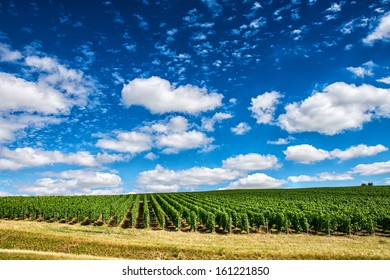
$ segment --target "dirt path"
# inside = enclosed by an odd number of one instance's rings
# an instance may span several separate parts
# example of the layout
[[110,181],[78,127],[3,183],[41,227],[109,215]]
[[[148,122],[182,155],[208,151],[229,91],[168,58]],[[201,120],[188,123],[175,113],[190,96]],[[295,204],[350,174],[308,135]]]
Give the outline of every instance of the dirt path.
[[144,202],[142,201],[140,201],[138,209],[138,212],[136,222],[135,228],[140,229],[141,229],[145,228],[144,221],[144,213],[143,208]]

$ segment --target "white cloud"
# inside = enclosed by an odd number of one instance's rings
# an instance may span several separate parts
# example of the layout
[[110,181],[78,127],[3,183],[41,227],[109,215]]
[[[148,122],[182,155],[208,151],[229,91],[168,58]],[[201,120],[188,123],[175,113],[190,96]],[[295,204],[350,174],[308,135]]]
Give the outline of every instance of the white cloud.
[[272,123],[277,104],[279,104],[279,100],[282,96],[279,92],[273,91],[271,92],[267,92],[263,94],[251,99],[251,107],[247,108],[252,112],[252,116],[257,120],[255,121],[259,124],[263,124],[261,123],[267,124]]
[[288,181],[290,181],[294,183],[301,182],[311,182],[316,181],[319,179],[315,176],[304,175],[301,175],[297,176],[290,176],[288,177]]
[[231,157],[223,161],[223,168],[234,170],[247,171],[263,170],[267,169],[276,168],[280,167],[278,160],[274,155],[262,155],[254,153],[247,154],[241,154],[234,157]]
[[50,124],[59,124],[62,120],[58,118],[50,116],[45,116],[29,114],[18,114],[14,115],[10,114],[4,114],[3,118],[0,115],[0,143],[7,141],[14,140],[18,133],[22,135],[21,131],[26,128],[29,127],[37,128],[41,128]]
[[366,76],[372,76],[373,74],[373,68],[377,65],[372,61],[368,61],[361,66],[359,67],[347,67],[347,70],[351,72],[355,75],[361,78],[365,77]]
[[151,160],[155,160],[159,158],[159,156],[152,152],[150,152],[146,154],[145,157],[147,159]]
[[388,148],[380,144],[375,146],[369,146],[362,144],[359,145],[351,147],[343,151],[343,150],[336,149],[330,152],[330,155],[334,158],[338,158],[342,161],[354,158],[372,156],[377,154],[388,150]]
[[99,139],[96,145],[101,148],[112,150],[120,152],[125,152],[133,154],[139,153],[145,151],[150,150],[152,146],[152,140],[150,135],[143,133],[131,131],[132,132],[115,132],[116,136],[115,139]]
[[326,173],[321,173],[317,175],[321,182],[322,181],[336,181],[347,180],[351,180],[355,179],[350,175],[352,174],[347,173],[339,174],[332,172],[334,173],[330,173],[324,172]]
[[87,97],[95,88],[93,82],[86,77],[82,71],[68,68],[64,65],[61,64],[56,60],[50,57],[26,56],[25,61],[26,65],[30,66],[35,71],[41,73],[38,82],[45,85],[55,88],[63,93],[69,103],[74,106],[85,106],[87,102]]
[[58,151],[46,151],[27,147],[25,148],[18,148],[14,150],[10,150],[4,147],[1,152],[2,159],[5,159],[11,161],[15,164],[16,169],[27,167],[41,166],[50,164],[55,163],[64,163],[81,165],[86,166],[92,166],[96,164],[94,157],[87,152],[80,152],[66,155]]
[[[210,186],[217,185],[244,177],[251,171],[275,168],[280,166],[276,157],[271,155],[247,154],[229,158],[223,161],[221,168],[195,167],[177,171],[164,168],[160,165],[157,165],[154,170],[142,171],[137,178],[138,191],[143,192],[164,192],[177,191],[181,189],[190,190],[195,190],[200,186]],[[270,186],[276,186],[285,181],[276,180],[265,175],[258,175],[265,179],[259,187]]]
[[182,86],[175,88],[168,81],[155,76],[147,79],[138,78],[131,81],[122,88],[122,102],[127,105],[140,105],[145,107],[153,113],[156,114],[161,114],[169,112],[180,112],[194,114],[214,109],[222,105],[222,101],[223,95],[216,93],[207,93],[206,89],[190,85]]
[[229,103],[233,105],[236,105],[238,102],[236,98],[231,98],[230,100],[229,98]]
[[341,5],[336,3],[332,3],[331,7],[330,7],[325,11],[331,12],[336,12],[334,13],[339,12],[341,11]]
[[87,188],[104,187],[115,187],[123,183],[118,175],[109,173],[97,172],[85,170],[69,170],[58,173],[57,177],[65,179],[74,179],[78,180],[79,186],[83,188]]
[[288,177],[288,181],[290,181],[294,183],[301,182],[313,182],[330,181],[334,181],[353,180],[354,179],[350,173],[339,174],[335,173],[331,173],[323,172],[325,173],[320,173],[314,176],[304,175],[294,176],[290,176]]
[[94,166],[98,166],[102,163],[106,163],[126,160],[126,157],[120,155],[98,154],[95,156],[85,151],[81,151],[74,153],[65,154],[57,150],[51,151],[47,151],[40,149],[35,149],[28,147],[23,148],[16,148],[14,151],[7,148],[2,148],[0,152],[0,170],[17,170],[23,168],[35,167],[59,163],[74,165],[93,167]]
[[132,131],[125,132],[125,131],[114,132],[115,136],[110,138],[106,135],[100,135],[100,138],[97,143],[98,147],[106,149],[134,154],[140,153],[155,148],[161,149],[163,153],[171,154],[190,149],[196,149],[200,148],[205,151],[210,148],[210,144],[214,141],[214,138],[208,137],[205,133],[194,130],[189,130],[190,126],[187,119],[181,116],[175,116],[156,122],[144,123],[143,126],[137,128]]
[[177,184],[169,185],[160,185],[154,184],[152,185],[140,186],[140,189],[136,191],[142,193],[160,193],[177,192],[180,190],[180,186],[176,185]]
[[1,43],[0,44],[0,61],[3,62],[13,62],[18,60],[23,57],[22,56],[20,52],[11,50],[9,46],[5,44]]
[[122,184],[122,180],[118,175],[110,173],[97,172],[85,170],[69,170],[56,174],[52,174],[57,178],[43,178],[39,179],[31,186],[23,186],[19,189],[24,192],[31,193],[35,195],[58,195],[81,194],[112,194],[119,193],[122,189],[118,187]]
[[210,132],[214,131],[214,126],[216,123],[220,123],[224,120],[229,119],[233,117],[231,114],[219,112],[215,114],[210,118],[202,118],[202,129],[206,131]]
[[389,77],[385,77],[380,79],[377,79],[377,81],[382,83],[389,84],[390,84],[390,75]]
[[369,23],[370,19],[368,18],[363,17],[359,17],[351,20],[350,21],[343,24],[339,29],[341,33],[346,34],[350,34],[356,30],[358,28],[366,28]]
[[379,174],[390,173],[390,161],[386,161],[388,162],[377,162],[370,164],[360,164],[354,167],[352,170],[353,173],[358,173],[361,175],[375,175]]
[[120,154],[112,154],[102,153],[98,153],[95,158],[98,163],[101,164],[116,162],[126,161],[130,159],[128,156]]
[[157,146],[164,149],[163,152],[169,154],[173,153],[177,153],[182,150],[199,148],[204,147],[210,144],[214,141],[214,138],[207,137],[207,135],[201,132],[200,132],[194,130],[186,132],[169,134],[170,135],[161,135],[156,138]]
[[364,43],[368,45],[372,45],[375,41],[380,40],[388,41],[390,38],[390,13],[387,13],[381,18],[379,23],[377,27],[365,38],[363,40]]
[[286,138],[278,138],[278,139],[274,141],[269,140],[268,139],[267,144],[276,145],[286,145],[290,143],[290,142],[296,138],[290,136]]
[[140,128],[140,131],[150,134],[160,134],[179,133],[187,131],[189,127],[188,120],[185,118],[181,116],[177,116],[169,118],[169,120],[161,120],[163,121],[149,123]]
[[248,124],[244,122],[240,122],[237,126],[231,128],[231,130],[234,134],[239,135],[243,135],[249,131],[251,130],[251,128]]
[[372,76],[373,74],[371,70],[361,67],[347,67],[347,70],[351,72],[355,75],[362,78],[362,77],[367,76]]
[[155,191],[176,191],[181,188],[189,189],[204,185],[217,185],[227,181],[233,180],[243,175],[238,171],[234,171],[220,168],[195,167],[188,169],[175,171],[167,169],[158,164],[155,169],[141,172],[137,178],[137,184],[140,186],[142,190]]
[[286,160],[296,161],[300,163],[307,164],[324,160],[328,158],[330,158],[330,153],[327,151],[320,149],[318,149],[310,145],[304,144],[302,145],[290,146],[283,152],[286,156]]
[[352,49],[353,47],[353,45],[351,44],[347,44],[344,48],[344,50],[348,51]]
[[262,173],[254,173],[256,174],[249,175],[246,177],[238,180],[229,184],[227,188],[223,188],[226,189],[241,189],[246,188],[244,189],[265,188],[273,188],[281,186],[287,183],[285,180],[279,180]]
[[1,125],[0,132],[0,142],[9,141],[13,140],[18,136],[23,135],[23,130],[30,127],[38,128],[43,127],[49,124],[57,124],[64,120],[59,117],[70,113],[72,106],[86,106],[88,95],[95,90],[94,82],[84,75],[82,71],[71,69],[61,64],[56,60],[49,57],[25,56],[18,51],[11,50],[7,45],[0,44],[0,53],[2,61],[12,62],[19,67],[24,67],[21,74],[26,74],[28,80],[9,73],[0,72],[0,110],[1,114],[0,121]]
[[310,145],[304,144],[302,145],[290,146],[283,152],[286,156],[286,160],[290,160],[295,161],[302,163],[307,164],[320,161],[327,159],[333,159],[337,158],[341,161],[350,160],[348,159],[363,157],[373,156],[377,154],[388,150],[388,148],[380,144],[375,146],[369,146],[362,144],[356,146],[352,146],[345,150],[335,149],[331,151],[327,151],[322,149],[318,149]]
[[69,104],[67,100],[59,91],[40,83],[29,82],[23,79],[14,76],[10,74],[0,72],[0,111],[3,112],[22,111],[31,113],[56,114],[66,113],[69,108]]
[[262,27],[266,25],[266,21],[267,22],[265,17],[261,17],[252,21],[251,22],[249,25],[249,27],[256,29]]
[[360,129],[364,123],[370,121],[376,117],[390,117],[390,89],[384,89],[365,84],[361,86],[357,86],[353,84],[348,84],[341,82],[337,82],[328,86],[321,92],[314,92],[313,95],[299,103],[295,102],[285,107],[286,113],[279,116],[278,121],[280,127],[290,132],[303,132],[312,131],[322,133],[328,135],[333,135],[349,129]]

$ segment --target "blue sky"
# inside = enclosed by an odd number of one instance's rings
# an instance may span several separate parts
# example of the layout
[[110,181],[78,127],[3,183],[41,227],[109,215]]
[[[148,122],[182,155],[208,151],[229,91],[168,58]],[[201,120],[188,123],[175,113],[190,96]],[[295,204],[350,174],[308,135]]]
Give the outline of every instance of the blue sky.
[[265,1],[194,0],[190,1],[2,1],[0,8],[0,195],[43,195],[100,194],[187,191],[247,188],[290,188],[359,185],[364,182],[390,185],[390,141],[389,137],[390,117],[390,1],[321,1],[317,0]]

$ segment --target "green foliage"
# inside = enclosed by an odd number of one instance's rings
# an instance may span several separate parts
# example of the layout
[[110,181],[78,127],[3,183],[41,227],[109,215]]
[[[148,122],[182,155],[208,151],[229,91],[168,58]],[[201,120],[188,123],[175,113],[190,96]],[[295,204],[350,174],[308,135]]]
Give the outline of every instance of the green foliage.
[[244,231],[249,232],[249,222],[247,213],[239,213],[237,218],[237,222],[236,226],[240,228],[240,229]]
[[206,227],[213,232],[215,232],[215,215],[213,213],[209,212],[207,212],[205,224]]
[[150,198],[150,200],[152,204],[152,206],[158,221],[161,227],[164,228],[165,224],[165,214],[161,207],[157,201],[154,195],[151,195]]
[[386,186],[354,187],[305,189],[242,190],[184,193],[137,195],[91,196],[12,197],[0,197],[0,219],[23,220],[27,219],[31,220],[79,223],[88,215],[90,223],[99,224],[103,222],[112,226],[127,218],[130,225],[134,225],[138,214],[140,200],[144,201],[143,207],[144,223],[147,227],[150,223],[150,216],[148,204],[149,199],[157,219],[161,226],[165,227],[165,217],[167,217],[180,229],[182,220],[186,220],[193,229],[200,223],[213,230],[216,224],[230,232],[233,225],[248,232],[250,226],[255,226],[262,230],[272,227],[282,231],[292,229],[298,232],[318,231],[330,234],[341,232],[348,234],[364,231],[373,235],[377,230],[382,229],[387,233],[390,229],[390,187]]
[[194,229],[194,232],[197,228],[197,216],[196,212],[192,211],[191,211],[189,220],[188,221],[193,231]]
[[150,226],[150,213],[148,205],[148,196],[145,194],[144,193],[143,200],[143,204],[144,220],[144,226],[147,228],[151,227]]

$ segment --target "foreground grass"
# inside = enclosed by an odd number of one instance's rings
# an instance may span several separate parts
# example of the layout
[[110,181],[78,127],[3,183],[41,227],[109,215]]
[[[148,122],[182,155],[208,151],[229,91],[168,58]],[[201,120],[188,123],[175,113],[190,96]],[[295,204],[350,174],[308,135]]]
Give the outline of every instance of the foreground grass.
[[272,234],[227,235],[175,232],[114,228],[85,226],[60,224],[56,223],[52,224],[24,221],[12,221],[0,220],[0,259],[156,259],[195,259],[199,260],[236,259],[296,259],[390,259],[390,238],[371,236],[361,237],[357,236],[343,237],[328,236]]

